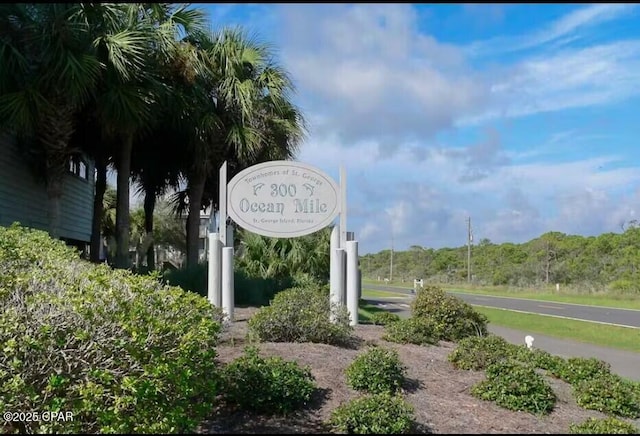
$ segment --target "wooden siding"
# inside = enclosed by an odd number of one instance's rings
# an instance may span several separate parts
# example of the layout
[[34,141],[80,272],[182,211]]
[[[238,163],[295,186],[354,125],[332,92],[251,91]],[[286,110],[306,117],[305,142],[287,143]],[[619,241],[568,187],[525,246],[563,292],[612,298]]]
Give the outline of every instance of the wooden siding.
[[[0,140],[0,226],[7,226],[16,221],[20,222],[24,226],[48,230],[47,207],[47,197],[44,183],[37,181],[27,166],[22,160],[13,141],[3,136]],[[90,242],[94,187],[94,166],[92,162],[87,162],[89,179],[85,180],[70,173],[66,176],[64,183],[64,192],[61,200],[60,237],[86,242]]]

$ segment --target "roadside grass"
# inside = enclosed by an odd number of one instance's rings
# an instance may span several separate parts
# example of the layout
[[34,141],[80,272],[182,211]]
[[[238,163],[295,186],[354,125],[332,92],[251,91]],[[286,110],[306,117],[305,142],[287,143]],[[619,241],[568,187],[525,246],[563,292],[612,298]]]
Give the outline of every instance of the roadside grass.
[[604,294],[598,295],[584,295],[551,291],[513,290],[502,290],[491,288],[466,288],[458,286],[441,286],[444,290],[464,293],[495,296],[502,297],[510,297],[564,303],[568,303],[594,306],[640,310],[640,297],[622,296],[608,295]]
[[406,298],[407,294],[400,294],[396,292],[385,291],[362,288],[362,297],[365,298]]
[[[487,287],[456,285],[437,285],[448,291],[491,296],[520,298],[563,303],[569,303],[603,307],[630,309],[640,310],[640,295],[593,294],[589,295],[581,294],[574,290],[569,289],[561,290],[557,292],[553,289],[547,289],[539,290]],[[372,284],[389,286],[404,289],[412,286],[412,283],[404,283],[394,282],[391,284],[363,279],[363,284]]]
[[612,326],[584,321],[577,321],[536,314],[529,314],[502,309],[489,308],[473,305],[477,311],[487,316],[491,324],[532,333],[538,333],[562,339],[568,339],[600,346],[613,348],[640,353],[640,329]]
[[[384,309],[375,305],[364,302],[362,300],[359,302],[358,317],[360,323],[371,323],[372,318],[375,313],[384,312]],[[364,295],[364,289],[363,292]]]

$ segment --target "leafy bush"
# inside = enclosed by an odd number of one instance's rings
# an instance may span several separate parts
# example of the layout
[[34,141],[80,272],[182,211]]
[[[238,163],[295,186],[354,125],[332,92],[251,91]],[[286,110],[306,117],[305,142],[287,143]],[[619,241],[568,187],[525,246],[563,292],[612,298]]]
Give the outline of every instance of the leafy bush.
[[365,352],[356,357],[346,370],[347,384],[352,388],[359,391],[363,391],[374,394],[387,392],[394,393],[400,389],[404,381],[406,368],[402,364],[399,358],[397,351],[378,347],[371,347]]
[[608,286],[609,290],[615,293],[622,294],[637,294],[640,292],[640,288],[638,286],[637,280],[630,280],[626,278],[621,278],[612,282]]
[[[315,287],[311,288],[292,288],[281,292],[276,295],[269,306],[260,308],[248,321],[249,336],[260,341],[283,342],[307,342],[331,344],[344,344],[350,340],[353,329],[349,324],[349,315],[346,307],[330,303],[328,295],[324,287]],[[332,323],[330,319],[332,313],[337,323]]]
[[387,341],[404,344],[409,343],[419,345],[436,344],[438,339],[433,322],[431,320],[423,318],[409,318],[385,325],[385,333],[382,338]]
[[594,358],[573,357],[566,360],[565,364],[552,369],[549,371],[555,376],[573,385],[575,385],[583,381],[604,376],[611,375],[610,364],[604,361]]
[[486,371],[487,379],[473,386],[471,394],[484,400],[494,401],[499,405],[510,410],[525,411],[536,414],[548,414],[553,410],[556,398],[551,386],[538,374],[532,366],[522,364],[516,361],[511,360],[499,362],[488,367]]
[[400,316],[394,313],[386,311],[382,311],[380,312],[376,312],[372,314],[371,319],[372,324],[377,325],[387,325],[401,320]]
[[474,370],[481,370],[508,357],[510,353],[510,345],[504,338],[494,335],[480,337],[468,337],[461,340],[456,348],[448,355],[448,359],[457,369]]
[[570,434],[636,434],[640,433],[640,430],[631,424],[613,417],[609,417],[602,419],[590,418],[579,424],[570,424]]
[[67,411],[73,413],[74,421],[4,423],[3,432],[146,433],[186,432],[192,430],[212,408],[218,388],[215,348],[220,327],[221,313],[199,296],[159,284],[157,277],[137,276],[123,270],[114,271],[104,265],[94,265],[80,259],[76,252],[43,232],[14,226],[0,229],[0,343],[4,344],[0,358],[0,409],[7,411]]
[[309,400],[316,387],[315,380],[308,367],[300,367],[296,361],[286,361],[280,357],[275,357],[264,358],[259,356],[256,346],[245,347],[245,354],[228,364],[224,369],[223,373],[224,377],[223,392],[224,397],[227,402],[238,406],[242,409],[262,413],[274,413],[285,414],[304,406]]
[[613,415],[630,418],[636,418],[640,417],[640,383],[634,382],[624,379],[617,375],[610,374],[584,380],[574,386],[574,394],[577,404],[587,409],[596,410]]
[[[236,305],[265,306],[279,292],[292,286],[294,282],[291,278],[284,279],[280,279],[253,277],[240,268],[236,268],[234,272],[234,301]],[[208,273],[208,267],[207,263],[201,263],[192,267],[175,270],[168,270],[164,272],[163,279],[166,283],[195,293],[206,298],[208,297],[208,285],[207,281]]]
[[352,434],[411,434],[414,424],[414,408],[400,396],[393,396],[387,393],[368,395],[354,399],[338,407],[332,412],[329,423],[337,432]]
[[433,286],[427,286],[418,290],[411,306],[412,316],[418,318],[425,318],[433,320],[439,339],[450,341],[456,341],[469,336],[486,336],[488,319],[482,314],[474,310],[472,306],[457,298],[446,293],[440,288]]
[[524,345],[519,345],[509,344],[509,355],[513,358],[523,363],[532,365],[534,367],[549,371],[553,375],[559,374],[565,372],[566,360],[559,356],[550,354],[549,352],[537,348],[531,349],[528,348]]

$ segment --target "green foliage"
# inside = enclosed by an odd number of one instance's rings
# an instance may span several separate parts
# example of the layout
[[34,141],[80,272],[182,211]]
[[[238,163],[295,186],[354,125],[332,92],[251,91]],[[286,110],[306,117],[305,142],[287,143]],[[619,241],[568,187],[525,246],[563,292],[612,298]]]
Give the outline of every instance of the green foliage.
[[240,251],[237,261],[238,268],[244,270],[248,276],[281,281],[292,277],[296,282],[294,286],[304,287],[309,285],[327,283],[329,276],[329,255],[331,227],[326,227],[320,231],[306,236],[294,238],[269,238],[253,233],[244,231],[240,231],[241,245]]
[[[510,288],[542,288],[555,289],[555,283],[561,283],[561,293],[568,289],[573,292],[588,293],[605,291],[626,296],[638,295],[640,291],[640,270],[634,267],[640,260],[637,247],[640,242],[640,226],[636,223],[626,227],[624,233],[607,233],[596,236],[585,237],[554,232],[549,232],[522,244],[507,243],[495,244],[485,240],[474,246],[471,261],[474,284],[485,286],[506,286]],[[413,278],[423,278],[432,283],[466,283],[467,277],[467,246],[433,249],[414,246],[405,251],[393,251],[394,278],[402,280],[410,286]],[[364,277],[374,279],[388,277],[390,254],[388,249],[375,254],[368,254],[360,258]]]
[[385,332],[382,339],[391,342],[405,344],[409,343],[417,345],[437,344],[438,338],[433,321],[429,319],[412,317],[412,318],[405,319],[385,325]]
[[566,360],[559,356],[550,354],[549,352],[539,349],[530,349],[523,345],[517,345],[509,344],[510,350],[510,356],[524,363],[529,364],[535,367],[549,371],[553,375],[559,374],[565,372]]
[[300,367],[296,361],[286,361],[280,357],[274,356],[266,358],[260,357],[256,346],[246,347],[244,355],[229,363],[224,369],[223,396],[228,403],[236,405],[243,410],[271,414],[286,414],[302,407],[310,400],[311,396],[317,387],[314,379],[308,367]]
[[[234,301],[236,305],[263,306],[267,305],[277,292],[291,287],[293,283],[293,279],[267,279],[248,276],[246,272],[240,269],[234,270]],[[208,286],[207,282],[208,268],[207,263],[201,263],[192,267],[188,267],[177,270],[165,270],[163,278],[165,282],[173,286],[178,286],[186,290],[194,292],[204,297],[208,295]]]
[[609,417],[601,419],[591,417],[579,424],[570,424],[570,434],[636,434],[640,433],[638,428],[631,424],[613,417]]
[[594,358],[573,357],[566,360],[564,364],[554,368],[550,369],[550,372],[557,377],[573,385],[575,385],[583,381],[594,378],[605,377],[611,375],[610,364],[604,361]]
[[474,310],[472,306],[457,298],[446,293],[440,288],[433,286],[427,286],[418,290],[416,296],[411,305],[412,316],[418,318],[425,318],[433,321],[439,339],[450,341],[456,341],[468,336],[486,336],[488,319],[484,315]]
[[609,284],[608,288],[612,291],[617,293],[626,294],[636,294],[640,293],[640,286],[637,280],[632,280],[623,278],[614,281]]
[[350,401],[336,408],[332,413],[329,422],[336,432],[351,434],[410,434],[414,426],[414,408],[400,396],[393,396],[387,393],[381,394],[367,395]]
[[468,337],[461,340],[456,348],[448,355],[448,359],[457,369],[474,370],[481,370],[508,357],[510,353],[510,345],[504,338],[491,334],[483,337]]
[[[276,295],[269,306],[261,308],[248,320],[249,336],[263,342],[307,342],[331,344],[346,344],[351,338],[352,328],[349,324],[349,314],[345,307],[330,303],[326,287],[310,287],[308,288],[292,288],[281,292]],[[331,323],[331,316],[335,317],[336,323]]]
[[371,315],[371,323],[375,325],[387,325],[392,323],[397,322],[401,319],[399,315],[391,312],[385,311],[376,312]]
[[617,375],[609,374],[583,380],[574,386],[574,394],[577,404],[587,409],[596,410],[612,415],[630,418],[640,418],[640,383],[624,379]]
[[1,430],[35,433],[59,432],[88,433],[179,433],[191,431],[211,409],[218,391],[218,373],[215,360],[221,313],[200,297],[177,288],[163,286],[153,276],[136,276],[125,270],[112,271],[107,265],[94,265],[83,261],[60,241],[50,239],[46,233],[13,226],[0,229],[0,343],[4,345],[0,357],[0,409],[8,411],[68,411],[73,413],[74,421],[40,422],[23,422],[13,428],[5,427]]
[[471,392],[475,396],[484,400],[494,401],[499,405],[510,410],[523,411],[541,415],[550,413],[554,408],[556,397],[550,385],[536,372],[534,367],[512,360],[499,362],[489,366],[486,371],[487,379],[473,386]]
[[365,352],[356,357],[346,370],[347,385],[356,390],[374,394],[387,392],[392,394],[397,392],[401,387],[404,381],[406,369],[402,364],[396,350],[388,349],[377,347],[371,347]]

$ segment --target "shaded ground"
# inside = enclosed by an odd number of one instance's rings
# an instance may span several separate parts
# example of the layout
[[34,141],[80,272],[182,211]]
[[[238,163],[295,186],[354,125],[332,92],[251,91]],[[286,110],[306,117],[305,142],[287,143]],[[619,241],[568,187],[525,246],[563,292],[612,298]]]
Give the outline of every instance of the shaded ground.
[[[469,434],[492,433],[567,434],[571,423],[579,423],[589,417],[606,417],[602,413],[586,410],[577,406],[572,396],[570,384],[552,378],[548,378],[558,398],[554,411],[548,416],[540,417],[524,412],[515,412],[504,409],[492,403],[473,398],[470,393],[471,386],[484,378],[484,372],[456,370],[447,360],[447,356],[456,346],[452,343],[442,342],[437,346],[422,346],[393,344],[382,340],[383,326],[358,325],[354,333],[363,340],[357,349],[348,349],[320,344],[264,343],[258,345],[262,356],[277,355],[310,367],[320,389],[310,405],[303,412],[287,417],[260,417],[244,413],[235,413],[222,409],[215,411],[209,419],[202,423],[197,433],[248,433],[258,434],[297,433],[326,433],[330,430],[324,424],[333,409],[342,403],[358,396],[357,392],[347,387],[344,372],[355,356],[363,352],[369,343],[375,343],[381,346],[397,349],[401,360],[407,368],[408,382],[405,387],[405,399],[414,406],[419,433],[465,433]],[[219,362],[226,363],[241,355],[245,345],[246,321],[254,309],[236,309],[236,321],[222,336],[222,342],[218,348]],[[640,424],[638,419],[634,424]]]

